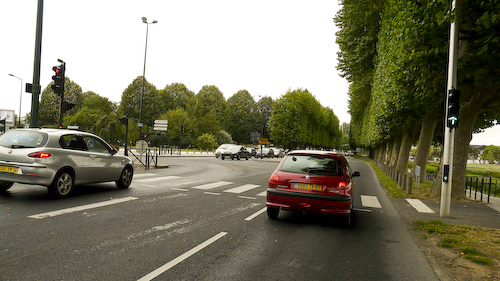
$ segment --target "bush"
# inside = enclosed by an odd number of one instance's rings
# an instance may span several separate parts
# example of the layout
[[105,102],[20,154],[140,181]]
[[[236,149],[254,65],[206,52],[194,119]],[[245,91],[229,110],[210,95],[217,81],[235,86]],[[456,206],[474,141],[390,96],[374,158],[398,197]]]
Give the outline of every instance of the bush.
[[196,143],[198,148],[203,149],[214,149],[216,146],[217,148],[217,142],[215,137],[211,134],[207,134],[205,133],[197,138]]

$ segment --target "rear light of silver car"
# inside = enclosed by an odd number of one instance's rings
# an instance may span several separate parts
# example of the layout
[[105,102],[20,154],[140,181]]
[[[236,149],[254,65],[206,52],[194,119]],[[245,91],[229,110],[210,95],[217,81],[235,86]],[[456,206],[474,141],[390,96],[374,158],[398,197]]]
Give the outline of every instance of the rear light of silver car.
[[51,157],[51,154],[47,152],[35,152],[28,154],[28,157],[35,158],[47,158]]

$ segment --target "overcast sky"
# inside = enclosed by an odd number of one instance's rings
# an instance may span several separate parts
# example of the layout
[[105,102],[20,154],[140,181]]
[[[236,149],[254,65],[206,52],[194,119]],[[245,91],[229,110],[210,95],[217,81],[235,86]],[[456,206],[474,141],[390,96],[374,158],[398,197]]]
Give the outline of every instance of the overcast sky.
[[[82,87],[82,91],[92,91],[115,102],[120,102],[122,93],[134,79],[143,74],[146,26],[140,18],[147,17],[149,23],[157,19],[157,24],[149,25],[146,71],[146,79],[160,89],[171,83],[184,83],[187,88],[196,93],[205,85],[215,85],[228,98],[238,91],[245,89],[258,100],[260,96],[280,97],[289,89],[303,88],[309,90],[323,106],[332,108],[341,122],[350,122],[348,111],[348,85],[336,69],[338,48],[335,42],[336,27],[333,20],[339,8],[336,0],[317,0],[311,1],[275,0],[271,1],[203,0],[181,1],[155,0],[132,1],[128,0],[91,0],[81,1],[59,0],[44,0],[41,71],[40,82],[43,90],[52,80],[52,67],[58,65],[57,58],[66,61],[66,76]],[[37,0],[0,1],[0,51],[0,83],[2,87],[0,109],[19,110],[21,81],[7,74],[13,74],[23,79],[23,84],[33,80],[33,70],[36,26]],[[500,145],[500,125],[489,132],[475,135],[471,144]],[[22,116],[31,110],[31,94],[25,93],[23,86]]]

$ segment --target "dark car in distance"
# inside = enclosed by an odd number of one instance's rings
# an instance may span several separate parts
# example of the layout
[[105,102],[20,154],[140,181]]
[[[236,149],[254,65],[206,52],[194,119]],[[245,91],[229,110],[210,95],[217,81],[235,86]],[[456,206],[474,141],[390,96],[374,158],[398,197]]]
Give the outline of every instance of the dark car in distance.
[[221,154],[221,159],[224,160],[225,158],[229,158],[232,160],[236,159],[239,160],[244,157],[247,161],[248,160],[250,156],[250,154],[247,149],[243,146],[239,145],[232,145],[225,149]]
[[269,180],[267,192],[267,200],[266,204],[268,217],[272,219],[277,219],[280,210],[302,211],[306,212],[319,213],[336,216],[343,216],[346,226],[350,225],[353,198],[354,184],[353,178],[360,176],[360,172],[352,172],[348,162],[343,155],[325,151],[307,150],[290,151],[283,159],[271,176]]

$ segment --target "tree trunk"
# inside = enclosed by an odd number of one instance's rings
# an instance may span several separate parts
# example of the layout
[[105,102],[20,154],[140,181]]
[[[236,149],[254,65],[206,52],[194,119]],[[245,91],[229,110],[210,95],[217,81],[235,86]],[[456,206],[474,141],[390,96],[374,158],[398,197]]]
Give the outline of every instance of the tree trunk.
[[420,132],[419,140],[412,170],[412,175],[415,175],[415,167],[420,165],[420,182],[425,183],[426,172],[426,168],[433,138],[436,125],[440,118],[435,115],[439,115],[435,113],[427,113],[424,117]]
[[398,161],[399,152],[401,145],[402,137],[400,136],[396,136],[393,141],[392,150],[391,148],[391,153],[389,161],[389,167],[394,168],[396,168]]
[[392,151],[394,143],[394,139],[392,139],[392,140],[386,143],[386,145],[383,162],[385,166],[390,166],[390,161],[392,153]]
[[[402,137],[400,149],[398,157],[397,167],[397,171],[398,171],[402,174],[407,174],[410,151],[411,151],[411,147],[415,138],[417,131],[416,129],[408,129],[403,131],[403,137]],[[414,126],[417,127],[418,129],[418,126]]]

